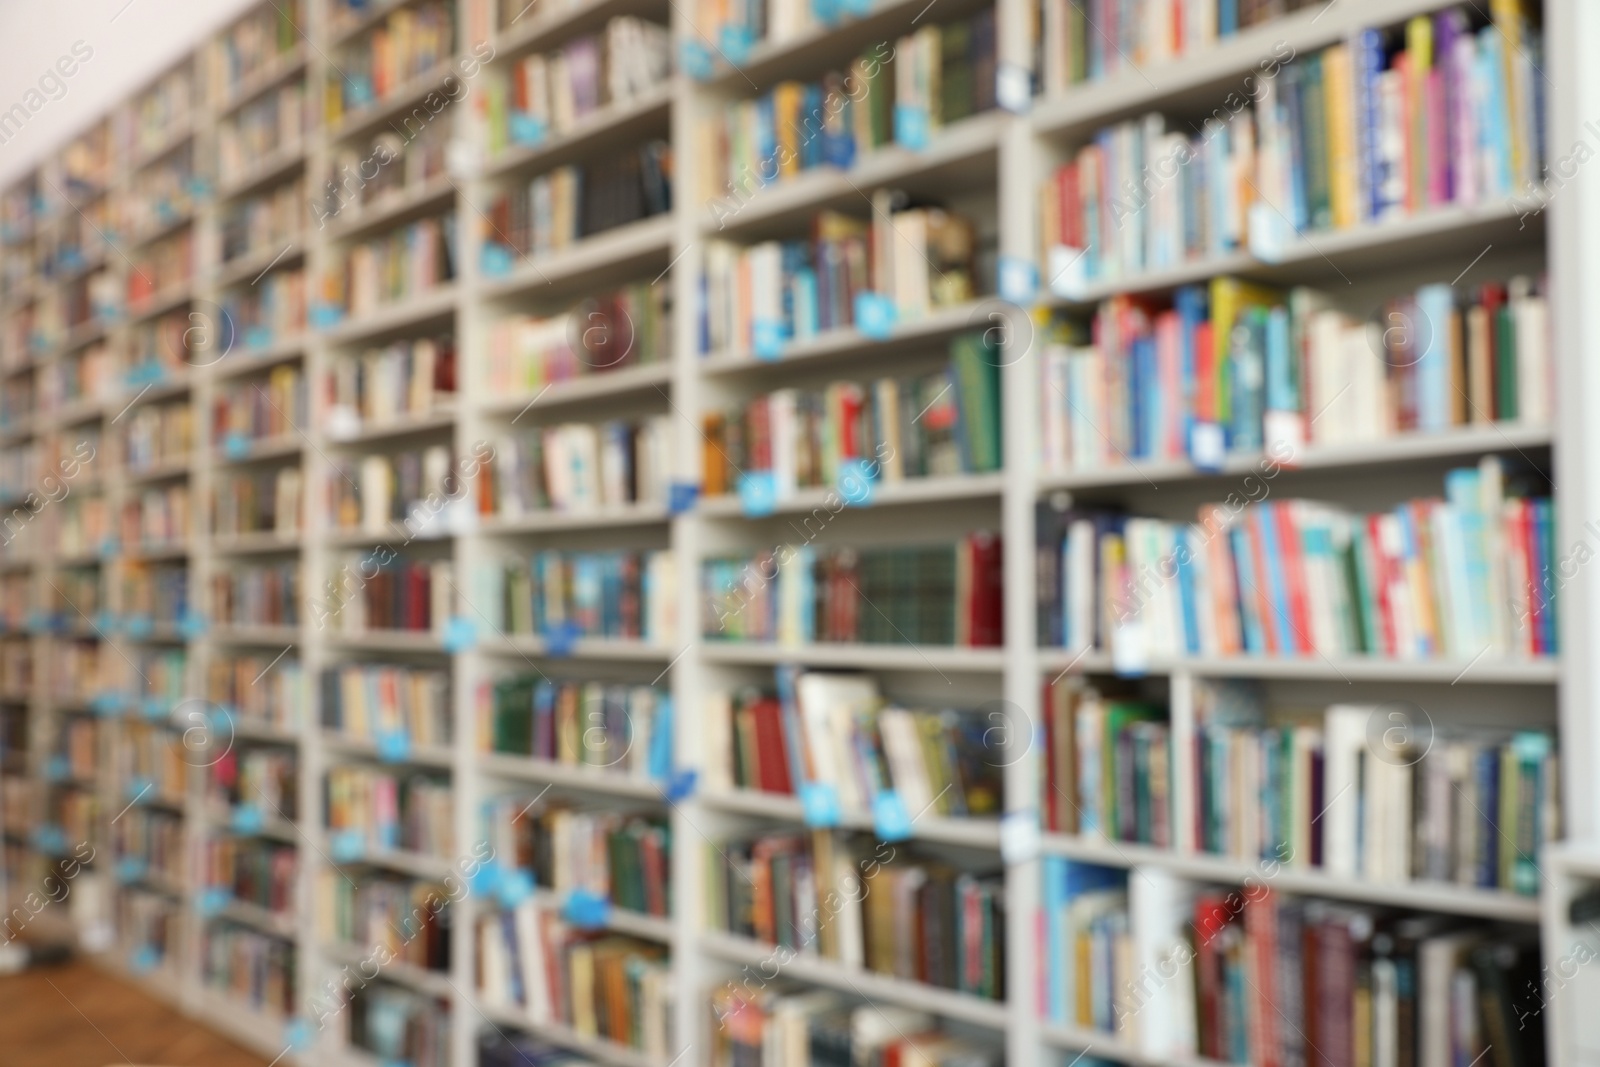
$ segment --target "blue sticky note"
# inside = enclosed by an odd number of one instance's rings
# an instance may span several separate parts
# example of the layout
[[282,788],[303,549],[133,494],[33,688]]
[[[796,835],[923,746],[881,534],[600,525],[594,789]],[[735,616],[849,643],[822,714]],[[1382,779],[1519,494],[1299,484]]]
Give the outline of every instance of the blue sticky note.
[[1208,421],[1200,421],[1193,424],[1190,431],[1189,454],[1191,462],[1200,470],[1212,472],[1221,472],[1226,459],[1225,435],[1219,423]]
[[864,507],[871,505],[874,491],[873,463],[867,459],[853,458],[842,461],[839,467],[837,489],[848,506]]
[[224,910],[233,898],[227,889],[213,886],[205,889],[197,895],[195,903],[196,911],[203,917],[215,916]]
[[800,795],[805,825],[814,828],[828,828],[837,827],[840,822],[840,803],[837,789],[832,783],[818,782],[806,782],[801,784]]
[[243,338],[244,344],[247,349],[259,349],[267,347],[272,343],[273,333],[270,327],[262,325],[255,325],[247,328],[244,333]]
[[723,25],[719,33],[719,47],[722,54],[729,62],[737,66],[747,61],[754,44],[754,36],[750,28],[742,25]]
[[150,696],[143,699],[141,703],[141,710],[144,717],[149,720],[158,721],[166,719],[169,714],[169,703],[165,697]]
[[495,887],[495,895],[503,907],[514,908],[531,895],[534,887],[532,878],[528,871],[517,868],[503,873]]
[[910,150],[919,151],[927,147],[929,140],[929,118],[925,109],[913,105],[897,104],[894,110],[894,139],[897,144]]
[[668,495],[668,510],[670,515],[679,515],[687,513],[693,509],[700,492],[699,484],[678,481],[674,481],[669,484]]
[[314,1036],[312,1028],[306,1019],[297,1017],[286,1021],[284,1028],[284,1042],[293,1051],[300,1052],[310,1047]]
[[187,190],[192,197],[199,198],[206,198],[210,193],[211,186],[209,182],[203,175],[191,175],[187,183]]
[[47,781],[58,782],[69,778],[70,768],[64,755],[58,754],[52,754],[47,761],[44,770],[44,774]]
[[570,657],[581,632],[573,621],[564,621],[547,627],[544,633],[545,649],[546,654],[553,657]]
[[201,613],[186,609],[179,615],[178,630],[185,640],[193,641],[203,636],[207,628],[206,617]]
[[253,803],[242,803],[233,807],[230,817],[230,826],[234,833],[250,835],[261,833],[264,823],[264,818],[261,808]]
[[131,953],[129,959],[129,968],[136,974],[145,974],[154,970],[160,964],[160,957],[155,948],[149,945],[143,945]]
[[358,861],[366,854],[366,843],[364,835],[360,829],[350,828],[332,832],[330,843],[330,850],[334,861],[338,863],[352,863]]
[[1022,305],[1031,304],[1037,295],[1038,277],[1036,265],[1030,261],[1015,256],[1001,255],[997,264],[997,285],[1001,298],[1015,304]]
[[140,613],[127,616],[124,621],[124,632],[130,637],[136,640],[148,638],[153,631],[153,621],[148,614]]
[[344,318],[344,309],[325,302],[316,302],[311,307],[308,314],[308,320],[314,329],[328,329],[337,325]]
[[64,836],[60,827],[53,824],[45,824],[35,828],[31,835],[36,849],[46,853],[61,853],[64,849]]
[[512,111],[509,117],[509,131],[511,140],[517,144],[527,146],[536,146],[545,140],[547,133],[546,121],[542,118],[519,111]]
[[134,776],[126,784],[126,794],[131,803],[140,803],[154,788],[154,783],[148,777]]
[[468,618],[460,616],[452,616],[446,623],[443,639],[443,645],[447,652],[454,654],[465,652],[477,644],[477,633],[475,624]]
[[123,701],[121,694],[111,691],[105,691],[94,694],[90,700],[90,708],[97,716],[106,717],[114,715],[120,711]]
[[669,776],[661,786],[664,796],[671,802],[681,802],[694,794],[697,786],[697,771],[693,769],[682,769]]
[[872,6],[872,0],[838,0],[840,10],[844,14],[856,17],[863,17],[870,13]]
[[680,67],[691,79],[702,82],[711,80],[714,75],[714,69],[711,51],[703,41],[695,39],[683,41],[680,56]]
[[252,449],[252,444],[249,437],[238,431],[230,431],[225,435],[223,443],[223,450],[225,457],[231,460],[241,460],[248,457]]
[[563,904],[562,915],[571,925],[584,929],[603,929],[609,921],[611,906],[609,900],[585,889],[574,889],[568,895]]
[[903,801],[895,790],[886,790],[879,793],[874,799],[873,808],[874,831],[879,840],[889,842],[905,840],[911,836],[911,820]]
[[480,256],[481,272],[487,277],[503,277],[510,274],[513,268],[513,258],[511,250],[505,245],[495,242],[486,242],[482,248]]
[[108,559],[117,555],[119,548],[119,544],[116,538],[111,536],[107,536],[101,540],[99,547],[99,555],[104,559]]
[[769,516],[776,512],[777,496],[777,488],[774,474],[770,471],[749,471],[740,476],[738,489],[742,513],[745,517],[754,518]]
[[496,895],[499,884],[503,876],[502,868],[498,864],[486,863],[479,867],[469,880],[469,887],[472,894],[479,897],[485,898]]
[[833,27],[841,17],[838,0],[812,0],[811,5],[812,12],[817,22],[827,27]]
[[762,361],[776,361],[782,358],[785,335],[784,325],[781,321],[765,318],[754,320],[752,327],[752,343],[755,356]]
[[104,635],[109,636],[114,633],[117,627],[117,616],[109,610],[101,609],[94,617],[94,627]]
[[119,882],[125,884],[138,881],[145,876],[147,868],[146,862],[141,857],[128,856],[120,859],[116,866],[116,877]]
[[854,314],[855,326],[864,336],[874,340],[884,340],[891,336],[897,320],[897,308],[888,296],[870,291],[864,291],[857,294],[854,303]]
[[397,763],[403,762],[410,758],[411,744],[408,732],[403,729],[387,729],[379,731],[376,737],[376,749],[378,757],[382,762]]

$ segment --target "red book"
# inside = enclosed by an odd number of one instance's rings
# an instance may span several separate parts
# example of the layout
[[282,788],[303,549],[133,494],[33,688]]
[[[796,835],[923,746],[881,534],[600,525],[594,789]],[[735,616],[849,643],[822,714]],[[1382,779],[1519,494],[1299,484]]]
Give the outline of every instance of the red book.
[[1303,555],[1297,519],[1298,509],[1290,503],[1278,505],[1273,511],[1277,526],[1277,533],[1290,612],[1292,635],[1297,651],[1302,654],[1310,654],[1315,651],[1312,645],[1312,632]]
[[1498,386],[1498,370],[1504,355],[1499,351],[1497,321],[1498,310],[1506,301],[1506,290],[1503,284],[1490,282],[1483,285],[1479,292],[1479,302],[1486,312],[1489,327],[1487,341],[1489,350],[1487,363],[1491,371],[1491,400],[1495,409],[1489,414],[1492,419],[1499,420],[1505,416],[1499,409],[1500,390]]
[[1197,988],[1198,1048],[1204,1058],[1221,1060],[1228,1058],[1228,1050],[1223,1048],[1220,994],[1223,980],[1218,940],[1222,931],[1232,918],[1222,895],[1206,894],[1196,898],[1194,914],[1195,979]]
[[1198,421],[1214,422],[1217,418],[1215,349],[1212,323],[1208,320],[1198,324],[1195,330],[1194,346],[1195,352],[1195,416]]
[[1257,1001],[1250,1015],[1252,1063],[1260,1067],[1280,1067],[1281,1062],[1276,997],[1282,994],[1276,980],[1278,934],[1277,923],[1277,904],[1273,892],[1267,887],[1259,898],[1251,901],[1244,907],[1244,921],[1247,934],[1247,949],[1253,953],[1251,961],[1253,989],[1248,993]]
[[764,791],[785,794],[793,793],[785,750],[779,701],[772,697],[763,697],[752,703],[750,708],[756,736],[757,771],[759,788]]
[[957,607],[968,612],[969,630],[972,647],[995,647],[1003,644],[1003,611],[1002,580],[1003,556],[1000,539],[992,533],[978,532],[969,536],[963,548],[968,551],[971,565],[972,584],[969,604]]

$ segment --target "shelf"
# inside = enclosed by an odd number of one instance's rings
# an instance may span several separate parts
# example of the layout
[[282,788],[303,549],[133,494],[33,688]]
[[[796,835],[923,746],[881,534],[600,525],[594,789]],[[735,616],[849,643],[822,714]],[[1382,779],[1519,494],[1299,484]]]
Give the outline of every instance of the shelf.
[[814,983],[857,995],[871,1002],[880,1001],[897,1004],[980,1026],[1003,1029],[1011,1025],[1011,1013],[1006,1004],[913,981],[884,975],[813,955],[794,952],[721,932],[705,932],[700,935],[701,948],[710,955],[734,963],[762,965],[782,960],[782,973],[790,978]]
[[219,266],[213,279],[218,287],[225,288],[244,282],[254,285],[269,268],[297,263],[305,257],[307,251],[302,235],[297,234],[293,240],[283,241],[236,258]]
[[210,631],[209,637],[223,643],[279,646],[298,644],[301,639],[301,629],[297,626],[269,625],[243,625],[219,624]]
[[530,0],[518,15],[514,16],[509,25],[499,28],[493,42],[497,58],[510,58],[517,54],[546,48],[563,42],[570,37],[601,27],[612,18],[623,15],[643,15],[660,14],[660,0],[591,0],[581,3],[568,3],[547,14]]
[[180,282],[154,294],[137,304],[130,305],[127,309],[127,321],[130,326],[135,326],[190,303],[192,299],[193,279]]
[[324,641],[334,647],[371,651],[416,652],[445,654],[442,636],[434,631],[371,630],[366,632],[352,633],[329,630],[324,635]]
[[924,346],[975,329],[984,329],[991,324],[986,312],[997,305],[993,300],[972,302],[934,311],[924,318],[896,324],[883,339],[869,338],[853,327],[825,332],[809,338],[795,340],[785,343],[777,360],[761,360],[751,351],[715,353],[701,358],[697,366],[706,375],[723,375],[759,372],[796,363],[812,363],[858,356],[870,350],[874,361],[890,353]]
[[399,958],[392,958],[378,967],[380,962],[377,947],[334,941],[322,943],[322,952],[334,962],[356,968],[366,964],[379,971],[381,977],[429,995],[448,999],[452,996],[453,988],[447,973],[428,970]]
[[1059,1048],[1082,1052],[1085,1057],[1098,1057],[1141,1067],[1239,1067],[1225,1062],[1197,1057],[1179,1057],[1168,1054],[1147,1054],[1128,1041],[1111,1033],[1041,1020],[1040,1035],[1043,1041]]
[[320,735],[322,744],[333,751],[404,766],[421,766],[449,769],[453,764],[452,749],[447,745],[408,744],[405,758],[396,760],[382,759],[380,746],[375,740],[345,736],[324,728]]
[[272,342],[259,348],[236,347],[211,366],[215,377],[222,380],[268,369],[276,365],[302,357],[308,342],[304,335]]
[[584,1036],[564,1024],[546,1020],[537,1020],[523,1009],[493,1005],[485,1002],[481,992],[473,991],[474,1008],[494,1025],[524,1031],[549,1042],[578,1052],[601,1063],[618,1067],[675,1067],[676,1061],[652,1057],[642,1051],[601,1038]]
[[429,208],[441,207],[456,194],[456,185],[448,174],[441,174],[419,185],[389,192],[374,202],[359,206],[343,206],[329,218],[330,222],[326,224],[326,238],[331,241],[342,241],[358,237],[415,215],[426,214]]
[[674,87],[669,81],[656,86],[637,97],[601,107],[587,116],[571,130],[548,138],[538,144],[509,146],[485,165],[484,176],[490,178],[506,175],[524,168],[545,168],[560,165],[580,153],[595,153],[622,146],[632,140],[636,141],[653,127],[666,127]]
[[299,552],[305,537],[303,532],[283,535],[270,531],[230,535],[215,535],[210,540],[210,546],[215,553],[226,555],[269,554]]
[[327,332],[329,343],[343,345],[353,344],[420,327],[432,321],[453,316],[456,310],[457,294],[455,283],[447,283],[424,294],[407,297],[356,318],[346,320]]
[[636,275],[648,273],[653,263],[646,258],[658,254],[664,257],[672,245],[675,221],[670,213],[630,223],[581,239],[566,249],[532,258],[521,256],[518,265],[508,275],[484,280],[482,289],[487,297],[496,298],[531,295],[543,286],[564,294],[595,280],[590,276],[623,266]]
[[261,68],[234,84],[231,89],[216,105],[216,117],[221,120],[262,94],[306,69],[308,54],[308,42],[302,39],[290,49],[275,56]]
[[215,913],[214,918],[230,920],[291,941],[295,934],[294,916],[277,914],[253,904],[231,898],[220,910]]
[[229,719],[236,737],[288,745],[298,745],[300,741],[299,733],[237,714],[229,713]]
[[1433,683],[1453,683],[1459,679],[1477,684],[1554,685],[1559,681],[1559,663],[1554,660],[1507,659],[1449,660],[1402,660],[1371,657],[1322,657],[1218,656],[1212,657],[1152,658],[1145,671],[1117,672],[1109,653],[1075,651],[1051,648],[1039,650],[1040,667],[1047,675],[1076,668],[1079,673],[1113,673],[1161,675],[1184,672],[1206,677]]
[[[608,930],[670,945],[673,938],[673,924],[670,918],[658,917],[639,912],[612,906],[606,909],[606,921],[603,927]],[[545,909],[559,913],[562,908],[562,896],[551,889],[535,889],[534,899]]]
[[[354,866],[369,865],[403,873],[422,879],[439,880],[451,874],[451,867],[448,859],[397,849],[380,849],[365,847],[358,856],[346,859],[332,858],[334,866]],[[323,846],[323,852],[331,857],[331,853]],[[322,846],[328,844],[324,839]]]
[[671,366],[664,362],[628,366],[615,370],[602,371],[551,383],[532,395],[505,400],[491,400],[483,406],[484,414],[493,417],[511,417],[514,423],[523,412],[605,399],[617,398],[630,394],[663,390],[671,383]]
[[351,433],[336,433],[325,431],[325,435],[330,442],[337,445],[352,445],[383,440],[392,437],[453,429],[457,417],[454,405],[422,414],[399,415],[387,421],[362,423]]
[[1259,861],[1255,863],[1206,854],[1181,854],[1175,851],[1127,843],[1089,840],[1048,832],[1041,836],[1041,852],[1107,866],[1120,867],[1153,866],[1187,878],[1230,884],[1263,884],[1282,892],[1509,921],[1538,922],[1539,898],[1444,883],[1415,881],[1395,883],[1382,883],[1332,876],[1321,871]]
[[953,646],[817,643],[788,646],[772,643],[705,640],[702,655],[704,662],[716,664],[774,665],[792,663],[806,666],[963,673],[1000,673],[1004,668],[1004,650],[1000,648],[974,648]]
[[192,455],[178,458],[161,460],[148,467],[136,468],[125,468],[121,475],[127,483],[134,485],[186,477],[190,474],[194,461]]
[[246,172],[227,182],[220,184],[216,196],[217,201],[226,202],[257,191],[288,175],[304,163],[308,153],[307,140],[303,140],[279,146],[263,156],[253,159]]
[[547,641],[541,637],[517,634],[513,635],[492,635],[485,638],[480,647],[487,653],[495,654],[553,659],[584,659],[666,663],[681,653],[682,649],[637,639],[580,637],[570,643],[570,650],[563,654],[551,652]]
[[622,506],[601,507],[588,511],[554,512],[535,512],[518,516],[490,516],[477,519],[477,532],[493,535],[508,535],[577,530],[602,529],[624,526],[643,526],[666,524],[672,517],[664,506],[657,504],[634,504]]
[[[1326,445],[1306,445],[1290,464],[1279,464],[1285,473],[1314,470],[1383,465],[1438,458],[1471,457],[1490,453],[1550,448],[1554,439],[1550,428],[1512,424],[1460,426],[1440,432],[1404,434],[1366,442]],[[1041,492],[1109,487],[1131,487],[1175,481],[1198,481],[1252,473],[1275,461],[1263,453],[1230,454],[1219,471],[1206,471],[1185,460],[1133,464],[1043,474],[1038,481]]]
[[[905,478],[901,481],[875,483],[866,503],[859,505],[845,503],[844,506],[861,510],[905,505],[1000,497],[1005,479],[1002,473]],[[803,488],[777,500],[773,514],[780,515],[829,510],[828,501],[843,502],[844,498],[836,488]],[[727,518],[745,517],[741,500],[736,494],[701,498],[697,511],[706,517]]]
[[568,787],[616,796],[660,801],[666,798],[660,785],[652,779],[634,776],[593,766],[566,764],[532,757],[501,753],[479,753],[474,757],[481,773],[499,778]]
[[[998,819],[941,817],[937,815],[912,812],[912,839],[997,851],[1000,843],[1000,828]],[[802,802],[796,796],[745,789],[707,790],[696,797],[705,807],[748,815],[777,819],[797,824],[806,822]],[[875,825],[870,812],[841,812],[839,824],[843,828],[871,832]]]
[[[337,143],[369,131],[424,101],[431,92],[441,87],[456,70],[456,61],[453,56],[442,60],[431,68],[397,86],[384,98],[343,114],[341,118],[332,124],[328,132],[330,141]],[[436,118],[442,110],[438,113],[430,113],[430,117]],[[448,107],[460,102],[455,100]]]

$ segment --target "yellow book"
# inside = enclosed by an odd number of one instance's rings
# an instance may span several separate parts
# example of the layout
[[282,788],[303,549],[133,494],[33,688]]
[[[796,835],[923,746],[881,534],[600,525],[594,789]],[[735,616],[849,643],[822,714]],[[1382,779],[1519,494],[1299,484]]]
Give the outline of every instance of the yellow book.
[[1359,196],[1357,177],[1358,158],[1355,148],[1355,133],[1352,126],[1351,65],[1348,46],[1341,43],[1328,48],[1322,55],[1326,119],[1328,124],[1327,143],[1329,147],[1332,167],[1330,197],[1334,228],[1348,228],[1358,221],[1357,205]]
[[[804,87],[800,82],[789,81],[778,84],[774,90],[773,120],[774,124],[774,139],[777,146],[777,172],[780,177],[790,177],[798,174],[800,169],[800,119],[803,101]],[[773,164],[765,160],[759,160],[764,175],[773,174]]]
[[1231,420],[1229,353],[1233,328],[1241,312],[1247,307],[1270,307],[1282,301],[1282,296],[1277,290],[1235,278],[1223,276],[1212,280],[1210,290],[1211,313],[1213,334],[1217,413],[1218,422],[1226,426]]
[[1433,24],[1430,16],[1419,15],[1408,21],[1406,28],[1409,84],[1407,94],[1410,104],[1408,154],[1411,162],[1407,192],[1408,205],[1413,212],[1427,205],[1428,197],[1428,178],[1429,172],[1427,86],[1433,63]]
[[1531,161],[1525,158],[1522,129],[1525,104],[1523,97],[1524,88],[1517,77],[1516,64],[1524,52],[1523,36],[1527,20],[1525,8],[1521,0],[1490,0],[1490,14],[1505,43],[1501,51],[1503,66],[1502,76],[1508,113],[1503,117],[1508,131],[1507,140],[1510,146],[1513,189],[1521,189],[1526,181],[1532,178]]

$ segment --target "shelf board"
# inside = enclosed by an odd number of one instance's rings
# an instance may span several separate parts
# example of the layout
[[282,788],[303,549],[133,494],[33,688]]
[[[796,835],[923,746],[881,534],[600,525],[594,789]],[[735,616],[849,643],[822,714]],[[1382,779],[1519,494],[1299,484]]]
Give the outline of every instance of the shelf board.
[[[398,85],[385,97],[352,111],[345,112],[328,130],[329,140],[335,144],[376,128],[411,108],[421,105],[430,93],[439,88],[456,70],[456,60],[453,55],[443,59],[432,67]],[[430,113],[430,118],[436,118],[438,113]],[[455,106],[456,101],[447,106]]]
[[[410,744],[405,759],[382,761],[404,766],[421,766],[449,769],[453,763],[452,749],[447,745]],[[320,735],[323,745],[331,750],[348,754],[356,754],[375,760],[380,760],[380,750],[376,740],[346,736],[324,728]]]
[[440,174],[420,184],[390,191],[371,203],[355,206],[343,206],[330,217],[326,232],[329,241],[342,241],[358,237],[410,216],[428,213],[428,209],[442,206],[456,194],[456,186],[449,174]]
[[511,417],[513,422],[520,421],[518,417],[523,411],[538,410],[656,390],[664,391],[671,381],[671,365],[665,362],[632,365],[615,370],[601,371],[550,383],[534,394],[510,399],[492,399],[483,406],[483,414],[492,417]]
[[306,537],[300,532],[284,535],[271,531],[232,535],[213,536],[208,543],[214,552],[225,555],[271,554],[278,553],[299,552]]
[[451,282],[419,295],[408,296],[362,315],[342,322],[326,333],[331,344],[348,345],[378,338],[382,335],[416,329],[432,321],[454,315],[458,296],[456,283]]
[[238,713],[229,717],[236,737],[289,745],[298,745],[301,741],[298,733],[272,724],[261,722]]
[[587,116],[570,130],[556,134],[535,145],[512,145],[488,161],[484,168],[484,177],[494,178],[526,168],[556,166],[580,154],[598,153],[621,145],[631,139],[638,140],[653,126],[666,127],[673,95],[673,83],[669,80],[651,88],[637,97],[601,107]]
[[185,456],[177,458],[164,459],[145,467],[125,467],[121,474],[126,483],[135,485],[185,477],[189,475],[194,464],[194,456]]
[[432,631],[375,630],[353,633],[330,630],[324,634],[324,640],[331,646],[357,650],[402,652],[445,653],[442,636]]
[[328,442],[337,445],[353,445],[383,440],[394,437],[453,429],[457,416],[455,404],[446,404],[431,411],[419,414],[403,414],[383,422],[363,422],[354,432],[335,434],[325,432]]
[[[941,817],[937,815],[912,813],[912,839],[998,851],[1000,842],[1000,828],[998,819]],[[700,803],[709,808],[797,823],[805,822],[803,805],[796,796],[745,789],[709,790],[697,794]],[[875,824],[870,812],[850,811],[841,813],[839,825],[847,829],[871,831]]]
[[376,946],[366,946],[344,941],[324,941],[320,946],[323,954],[335,962],[353,967],[370,962],[383,978],[432,996],[448,999],[452,996],[453,988],[447,973],[429,970],[396,957],[379,966]]
[[223,98],[216,102],[216,118],[221,120],[262,94],[306,69],[308,56],[308,42],[302,39],[289,49],[278,53],[259,69],[235,83]]
[[307,337],[303,335],[273,341],[259,348],[235,347],[210,366],[215,369],[211,371],[217,379],[224,380],[267,369],[303,356],[307,345]]
[[480,990],[471,994],[474,1008],[496,1026],[512,1028],[580,1053],[601,1063],[618,1067],[675,1067],[666,1057],[653,1057],[643,1051],[598,1037],[585,1036],[563,1023],[536,1019],[523,1008],[491,1004],[485,1001]]
[[304,235],[297,233],[293,239],[276,242],[258,251],[248,253],[220,265],[214,275],[214,282],[218,287],[227,288],[246,281],[253,286],[265,271],[271,267],[296,264],[301,261],[307,253]]
[[1006,1004],[922,983],[881,974],[814,955],[793,952],[722,932],[703,932],[698,941],[707,954],[730,962],[759,965],[781,955],[784,961],[782,970],[787,977],[830,987],[874,1001],[894,1003],[980,1026],[1003,1029],[1011,1025],[1011,1012]]
[[[895,482],[879,482],[874,485],[868,502],[862,506],[845,505],[859,510],[904,505],[1000,497],[1004,487],[1004,473],[909,478]],[[838,489],[815,487],[796,490],[793,494],[778,499],[773,513],[777,515],[807,513],[821,509],[826,511],[829,499],[841,501]],[[707,517],[728,518],[744,517],[741,500],[736,494],[700,498],[697,507],[698,513]]]
[[301,640],[300,626],[242,624],[223,624],[215,625],[208,634],[212,639],[223,643],[261,645],[298,645]]
[[697,366],[703,374],[713,376],[764,371],[794,363],[809,363],[860,355],[868,350],[876,360],[886,353],[921,346],[988,325],[985,314],[992,301],[975,301],[948,308],[937,309],[924,318],[896,323],[885,338],[869,338],[853,327],[829,331],[785,344],[777,360],[761,360],[751,351],[714,353],[701,358]]
[[[1487,657],[1476,660],[1407,660],[1372,657],[1283,657],[1242,655],[1205,657],[1152,658],[1146,670],[1137,674],[1162,675],[1183,671],[1204,677],[1344,681],[1447,683],[1463,680],[1476,684],[1553,685],[1559,681],[1559,662],[1554,659],[1494,659]],[[1109,652],[1083,652],[1050,648],[1038,650],[1041,670],[1049,675],[1075,668],[1080,673],[1117,673]]]
[[[1551,428],[1510,423],[1456,427],[1438,432],[1402,434],[1372,441],[1305,446],[1291,463],[1279,464],[1284,472],[1375,466],[1437,458],[1468,457],[1497,452],[1550,448],[1554,442]],[[1039,478],[1039,492],[1145,485],[1176,481],[1200,481],[1251,473],[1274,461],[1264,453],[1235,453],[1229,455],[1219,471],[1202,470],[1186,460],[1126,464],[1090,469],[1046,473]]]
[[285,939],[293,940],[295,932],[294,916],[275,913],[251,903],[235,899],[231,899],[212,917],[236,922]]
[[300,167],[306,160],[308,153],[308,141],[304,137],[300,140],[281,145],[262,156],[252,159],[244,172],[228,181],[219,184],[215,198],[221,202],[227,202],[266,187]]
[[486,297],[497,298],[529,295],[548,285],[562,294],[584,286],[596,274],[617,267],[637,267],[640,272],[649,268],[633,262],[655,254],[664,255],[671,249],[676,221],[671,212],[630,223],[581,239],[569,247],[552,253],[521,257],[520,264],[507,275],[484,280],[482,288]]
[[1094,1056],[1142,1067],[1239,1067],[1233,1064],[1204,1058],[1145,1053],[1129,1041],[1114,1034],[1083,1027],[1066,1025],[1041,1018],[1039,1027],[1041,1039],[1047,1044],[1064,1049],[1079,1051],[1085,1056]]
[[397,849],[365,848],[359,856],[346,860],[332,858],[325,840],[318,845],[336,866],[352,866],[369,865],[412,875],[421,879],[439,880],[451,873],[450,862],[445,858]]
[[507,59],[524,52],[546,49],[571,37],[602,26],[612,18],[622,15],[659,15],[664,5],[658,0],[588,0],[565,4],[546,14],[540,11],[527,18],[522,17],[528,12],[542,6],[530,2],[506,27],[497,27],[494,44],[496,58]]
[[486,653],[549,659],[583,659],[640,662],[668,662],[681,653],[683,649],[638,639],[593,637],[580,637],[570,643],[570,651],[564,656],[550,652],[548,643],[543,637],[521,634],[505,634],[487,636],[480,646]]
[[188,304],[192,299],[193,279],[186,279],[153,294],[142,301],[127,308],[127,321],[130,326],[137,325]]
[[1522,922],[1538,922],[1539,898],[1446,883],[1419,881],[1384,883],[1332,876],[1320,870],[1297,868],[1282,864],[1270,868],[1265,861],[1251,862],[1207,854],[1183,854],[1173,850],[1128,843],[1100,841],[1053,833],[1041,834],[1041,852],[1112,867],[1152,866],[1189,878],[1229,884],[1265,884],[1278,891],[1453,914]]
[[886,644],[814,643],[789,646],[772,643],[704,640],[701,656],[706,663],[772,665],[795,663],[806,666],[972,673],[998,673],[1004,669],[1004,650],[1000,648]]
[[477,523],[477,531],[484,534],[507,535],[576,530],[601,529],[623,526],[661,525],[670,522],[671,516],[664,506],[657,504],[633,504],[601,507],[586,511],[545,511],[513,516],[492,516],[480,518]]
[[615,796],[645,799],[658,801],[664,799],[664,794],[659,784],[653,780],[593,766],[568,764],[526,756],[495,752],[485,753],[479,752],[474,759],[483,774],[498,778],[562,786]]
[[[606,912],[607,919],[604,929],[670,945],[674,935],[672,920],[618,907],[607,907]],[[553,889],[535,889],[534,898],[541,906],[558,914],[562,908],[562,896]]]

